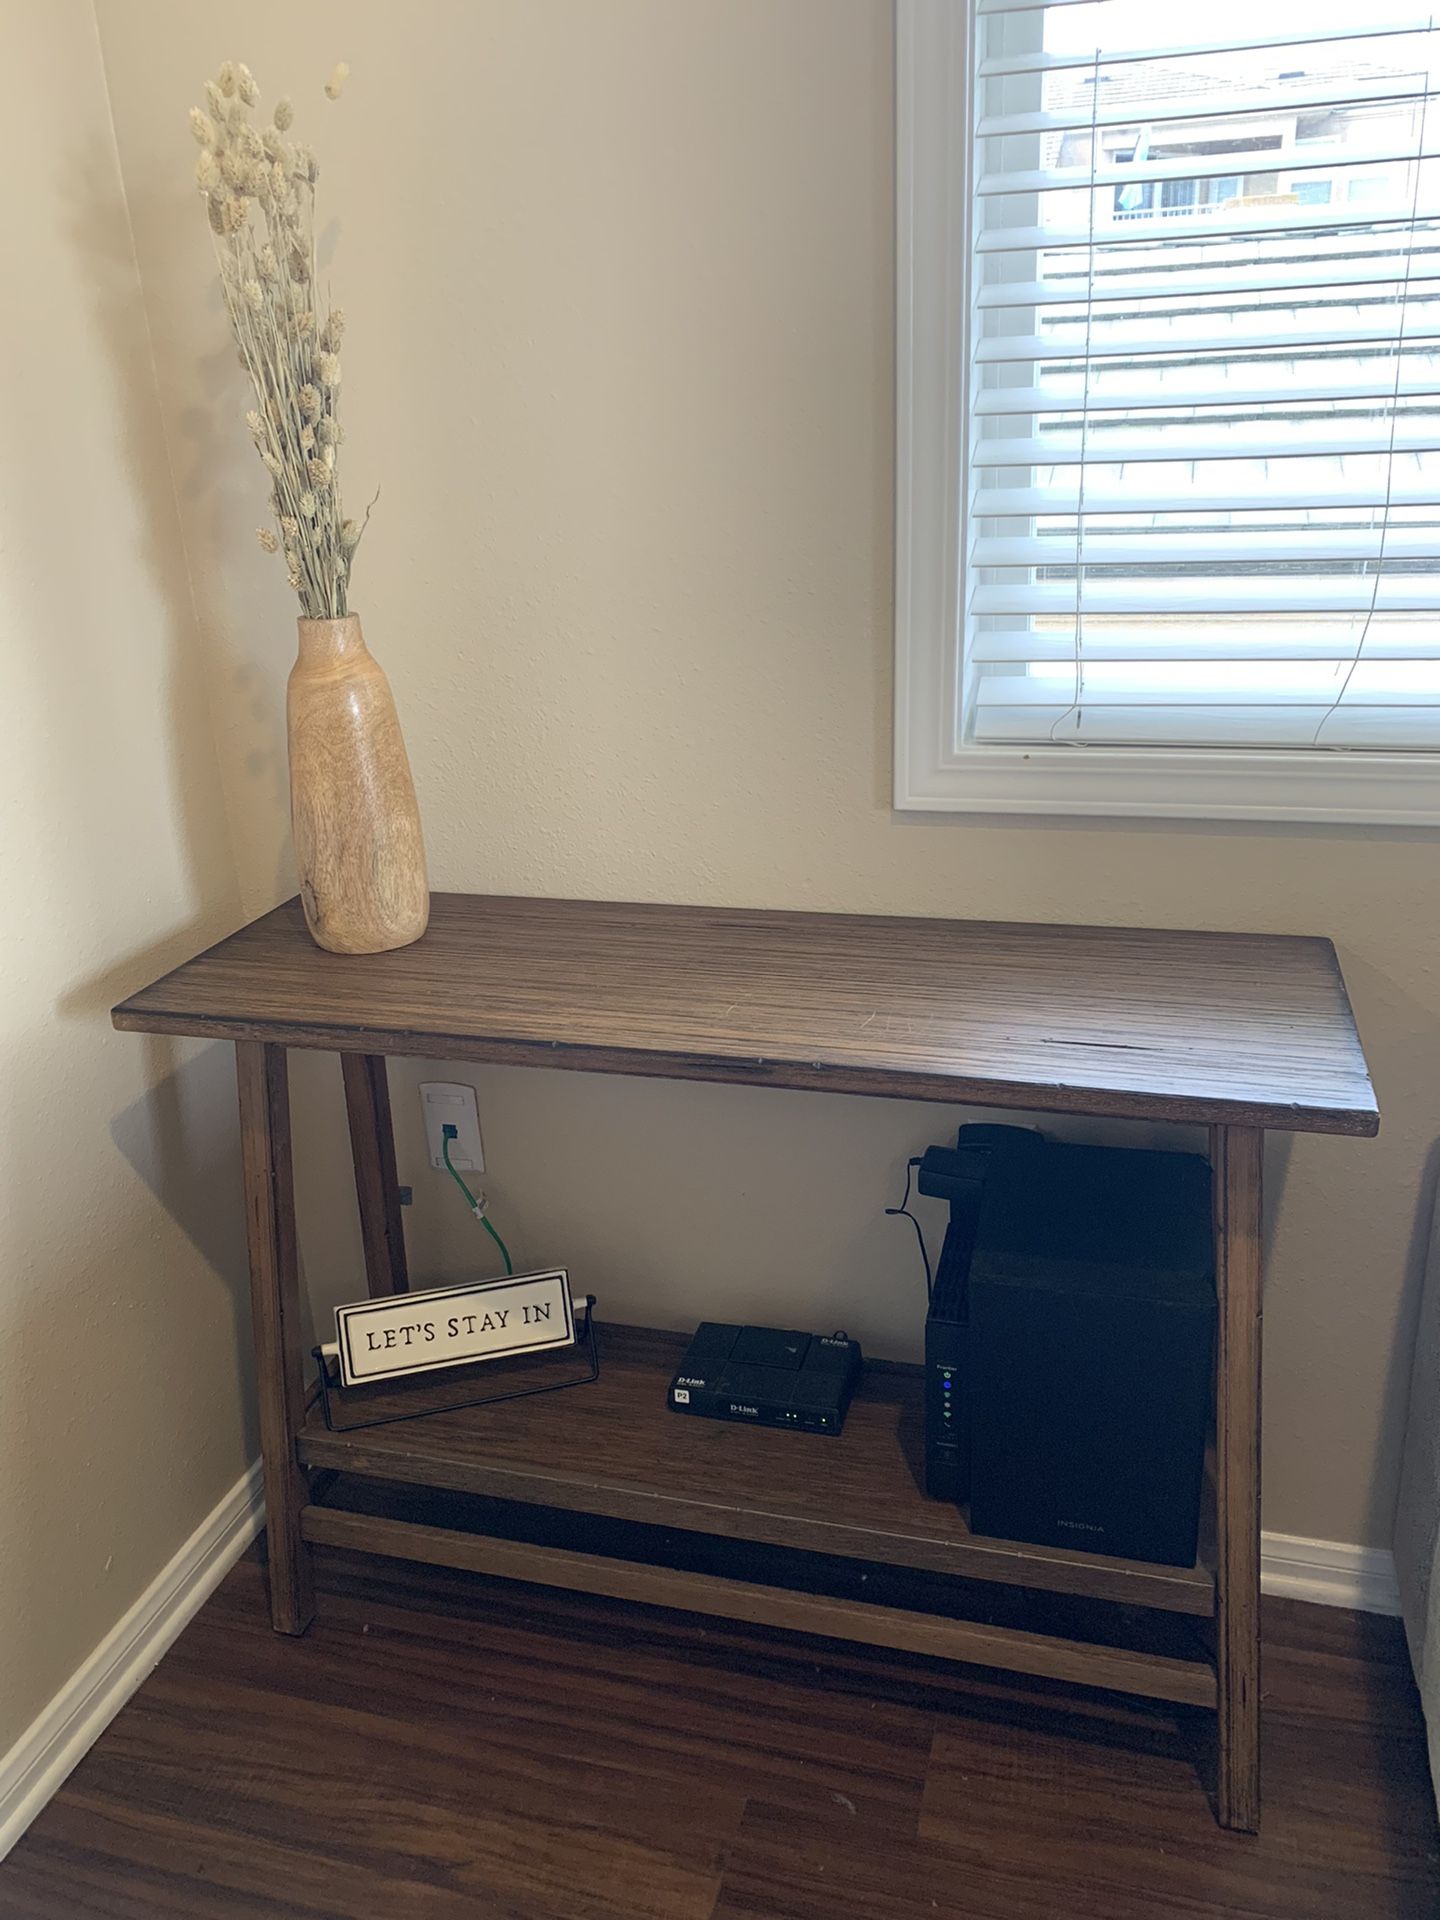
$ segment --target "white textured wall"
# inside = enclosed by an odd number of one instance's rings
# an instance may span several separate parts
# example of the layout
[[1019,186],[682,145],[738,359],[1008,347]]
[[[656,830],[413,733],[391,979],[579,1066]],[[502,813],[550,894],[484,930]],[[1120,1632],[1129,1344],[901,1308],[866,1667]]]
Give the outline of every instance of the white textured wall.
[[[246,913],[292,890],[284,823],[282,690],[294,633],[284,584],[252,543],[264,490],[238,418],[245,401],[219,315],[183,115],[219,58],[247,59],[268,95],[292,91],[321,156],[329,277],[351,320],[345,375],[350,500],[384,486],[357,573],[357,605],[401,700],[439,887],[1326,933],[1337,938],[1385,1109],[1380,1141],[1307,1140],[1271,1153],[1272,1262],[1268,1301],[1266,1524],[1295,1533],[1382,1544],[1388,1539],[1417,1275],[1440,1106],[1440,858],[1433,835],[894,817],[889,807],[893,225],[891,8],[880,0],[318,0],[299,9],[285,0],[99,0],[102,35],[212,681],[218,748]],[[492,1070],[480,1080],[497,1213],[525,1258],[566,1257],[612,1310],[682,1324],[705,1312],[835,1321],[892,1352],[914,1348],[921,1304],[905,1228],[879,1218],[904,1154],[955,1117],[892,1104]],[[317,1058],[297,1077],[306,1260],[319,1299],[359,1290],[334,1063]],[[453,1274],[485,1250],[417,1149],[408,1068],[396,1074],[403,1168],[419,1188],[411,1235],[425,1269]],[[319,84],[341,56],[354,76],[335,107]]]
[[0,1756],[242,1472],[252,1449],[242,1389],[244,1257],[236,1190],[233,1074],[223,1051],[120,1036],[109,1028],[111,1002],[224,931],[239,912],[230,845],[92,11],[87,0],[0,0],[0,71],[8,77],[0,133],[0,217],[5,259],[0,312],[0,628],[6,738],[0,764],[0,1410]]

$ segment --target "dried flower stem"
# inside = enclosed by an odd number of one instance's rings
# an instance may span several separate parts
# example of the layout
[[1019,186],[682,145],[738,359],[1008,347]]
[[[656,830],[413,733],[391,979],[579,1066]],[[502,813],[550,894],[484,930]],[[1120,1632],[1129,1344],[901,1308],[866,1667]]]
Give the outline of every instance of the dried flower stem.
[[315,185],[319,169],[312,152],[285,138],[294,116],[287,100],[277,104],[271,125],[258,134],[249,116],[259,102],[259,91],[246,66],[227,61],[205,91],[211,113],[191,110],[191,131],[203,147],[195,178],[207,205],[227,314],[258,404],[245,418],[271,483],[270,501],[283,538],[261,537],[264,549],[281,554],[305,615],[334,618],[346,614],[349,575],[359,534],[343,514],[335,466],[341,431],[338,416],[344,314],[335,308],[320,322],[316,312]]

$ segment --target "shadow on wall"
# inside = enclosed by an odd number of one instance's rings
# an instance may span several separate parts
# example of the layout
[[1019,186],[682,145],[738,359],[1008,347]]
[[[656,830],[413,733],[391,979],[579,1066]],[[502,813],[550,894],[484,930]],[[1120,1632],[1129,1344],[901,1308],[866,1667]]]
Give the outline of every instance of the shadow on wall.
[[[171,473],[163,453],[151,347],[128,222],[114,220],[114,155],[98,141],[87,150],[68,185],[73,217],[69,233],[91,295],[94,337],[110,361],[123,444],[140,453],[131,500],[136,549],[164,612],[165,704],[158,731],[168,763],[166,830],[180,839],[184,894],[200,911],[141,951],[68,988],[55,1003],[60,1019],[108,1022],[111,1005],[233,928],[241,920],[233,850],[216,761],[202,639],[198,632]],[[243,1219],[234,1148],[234,1097],[227,1048],[194,1050],[155,1036],[121,1041],[140,1050],[149,1091],[110,1122],[114,1143],[236,1301],[240,1347],[248,1346],[248,1309],[244,1308]],[[77,817],[72,843],[106,864],[94,873],[94,897],[103,900],[114,881],[114,834],[87,830],[89,823],[72,801]],[[90,671],[103,696],[104,673],[124,675],[124,658],[104,631],[93,634],[96,651],[76,666]],[[54,737],[61,738],[73,712],[73,681],[59,676],[40,685],[55,705]],[[117,776],[124,767],[125,746],[112,743],[110,757]],[[217,1072],[228,1085],[225,1106],[217,1113]]]
[[[89,984],[96,1012],[103,1009],[297,889],[290,839],[284,689],[295,648],[295,605],[279,564],[249,545],[249,529],[269,522],[266,477],[250,445],[243,415],[253,400],[231,339],[201,202],[188,185],[193,149],[181,110],[164,160],[138,160],[127,169],[125,185],[132,226],[137,233],[174,232],[178,290],[162,286],[171,255],[158,267],[149,323],[164,355],[171,318],[158,301],[179,298],[187,307],[180,343],[198,401],[179,410],[169,444],[171,468],[154,494],[157,576],[164,574],[166,535],[173,535],[176,579],[187,581],[182,606],[176,606],[173,693],[167,732],[176,758],[177,810],[188,816],[190,878],[209,906],[208,879],[226,878],[223,918],[203,920]],[[335,1060],[292,1054],[290,1080],[294,1123],[308,1144],[297,1157],[297,1211],[320,1270],[339,1275],[331,1290],[353,1297],[360,1250],[348,1162],[340,1157],[346,1128]],[[226,1239],[210,1226],[208,1201],[187,1199],[186,1179],[221,1205],[227,1179],[240,1206],[239,1160],[231,1131],[228,1163],[211,1183],[207,1155],[182,1136],[189,1066],[166,1094],[167,1111],[149,1135],[138,1111],[115,1141],[208,1259]],[[76,240],[102,256],[114,289],[100,304],[100,324],[120,366],[128,352],[125,275],[133,296],[134,265],[126,234],[82,212]],[[190,808],[194,783],[203,774],[216,832],[200,832]],[[147,352],[125,378],[152,392],[154,373]],[[322,271],[336,244],[338,222],[331,220],[318,237]],[[329,1223],[325,1245],[305,1229],[318,1204]],[[185,552],[173,524],[172,494],[184,502]],[[243,1238],[234,1289],[246,1323]],[[195,353],[197,331],[210,346]],[[227,1119],[235,1113],[230,1082]]]
[[[131,227],[138,236],[167,235],[166,251],[152,262],[156,284],[146,284],[149,323],[161,365],[184,371],[187,399],[171,416],[166,491],[181,507],[186,585],[183,624],[192,639],[187,653],[176,653],[187,693],[206,706],[210,722],[204,733],[205,770],[228,820],[226,872],[235,890],[235,924],[297,891],[288,833],[289,804],[284,702],[285,680],[294,656],[296,604],[279,559],[266,559],[252,543],[254,528],[270,524],[269,484],[251,446],[243,417],[254,400],[232,341],[202,204],[188,182],[193,154],[181,107],[164,159],[133,159],[124,177]],[[153,391],[154,368],[147,365],[144,378]]]
[[[114,1117],[109,1131],[117,1148],[196,1249],[228,1299],[237,1365],[250,1377],[252,1349],[248,1278],[244,1258],[244,1211],[231,1116],[234,1112],[233,1049],[224,1042],[199,1047],[155,1035],[127,1036],[143,1049],[150,1091]],[[252,1394],[246,1393],[243,1404],[245,1458],[258,1453],[259,1432]],[[219,1119],[216,1112],[217,1097],[228,1094],[230,1102]]]
[[[246,814],[234,850],[247,875],[275,872],[269,896],[248,909],[245,917],[295,893],[297,882],[288,833],[289,795],[284,687],[295,649],[293,618],[300,610],[288,588],[274,591],[284,572],[279,559],[264,560],[248,541],[247,529],[272,523],[267,481],[248,440],[243,413],[255,403],[248,380],[240,370],[214,264],[208,277],[193,286],[194,303],[205,310],[214,347],[194,359],[196,376],[205,404],[183,408],[171,453],[177,487],[186,503],[194,616],[213,665],[212,685],[224,709],[216,714],[216,734],[233,734],[224,762],[238,768],[243,782],[238,798]],[[272,858],[248,859],[247,832],[266,825],[284,827]],[[154,222],[157,205],[169,208],[174,183],[157,184],[153,203],[137,208],[138,221]],[[264,665],[232,637],[249,622],[269,657]],[[184,211],[203,226],[199,198]],[[236,553],[245,556],[238,576],[230,565]]]
[[[174,801],[170,817],[182,834],[190,898],[201,903],[200,927],[211,939],[239,917],[234,857],[216,761],[204,660],[176,508],[174,481],[164,457],[152,355],[129,225],[113,219],[113,155],[97,142],[74,171],[69,197],[74,210],[69,239],[86,266],[84,282],[91,294],[95,338],[110,360],[121,435],[138,462],[131,497],[137,550],[164,611],[168,670],[162,735],[168,758],[169,788]],[[109,634],[98,630],[91,635],[95,651],[74,663],[78,673],[124,675],[124,659]],[[57,715],[57,736],[70,717],[74,681],[57,679],[46,691],[66,705]],[[104,833],[93,836],[97,851],[111,852]]]

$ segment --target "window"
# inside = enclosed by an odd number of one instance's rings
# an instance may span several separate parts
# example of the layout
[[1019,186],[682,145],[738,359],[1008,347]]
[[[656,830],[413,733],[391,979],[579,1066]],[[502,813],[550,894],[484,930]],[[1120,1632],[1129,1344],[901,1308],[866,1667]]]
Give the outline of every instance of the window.
[[1425,15],[1364,27],[1339,0],[1219,0],[1187,25],[1143,0],[900,0],[896,804],[978,809],[1440,822],[1440,102],[1430,99],[1440,44]]

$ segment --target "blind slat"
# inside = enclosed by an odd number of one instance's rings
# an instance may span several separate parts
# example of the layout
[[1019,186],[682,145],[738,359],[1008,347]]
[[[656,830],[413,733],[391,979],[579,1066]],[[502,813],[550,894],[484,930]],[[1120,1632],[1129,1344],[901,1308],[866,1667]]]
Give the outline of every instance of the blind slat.
[[[1083,544],[1084,566],[1208,564],[1295,561],[1371,561],[1412,559],[1440,561],[1440,527],[1378,526],[1367,531],[1337,530],[1319,525],[1290,532],[1239,532],[1223,528],[1211,533],[1177,534],[1159,530],[1108,534],[1087,528]],[[1051,537],[981,537],[973,544],[972,561],[979,568],[1034,568],[1072,565],[1077,552],[1074,530]],[[1134,503],[1140,511],[1148,510],[1144,500]]]
[[[1169,247],[1184,239],[1219,243],[1267,237],[1342,235],[1364,232],[1388,224],[1375,208],[1283,205],[1264,209],[1225,202],[1208,204],[1204,211],[1192,214],[1168,210],[1164,222],[1164,242]],[[1091,247],[1092,236],[1088,227],[1005,226],[983,228],[974,238],[974,253],[986,255]],[[1106,234],[1106,249],[1157,248],[1157,235],[1146,221],[1139,221]],[[1388,223],[1394,231],[1392,244],[1403,248],[1410,221],[1391,213]],[[1440,239],[1440,230],[1430,227],[1429,235]]]
[[[1124,301],[1134,308],[1151,301],[1173,302],[1222,296],[1235,302],[1258,292],[1314,292],[1322,296],[1347,287],[1399,283],[1407,278],[1404,255],[1390,252],[1348,256],[1323,265],[1282,260],[1262,267],[1238,263],[1203,274],[1088,276],[1090,298],[1097,302]],[[1078,273],[1063,280],[993,282],[980,288],[977,303],[981,310],[1085,305],[1088,277]],[[1411,252],[1408,276],[1410,283],[1440,280],[1440,239],[1433,248]]]
[[1311,403],[1331,401],[1379,401],[1388,405],[1394,397],[1413,398],[1440,395],[1440,368],[1439,364],[1420,372],[1387,379],[1363,380],[1357,377],[1318,383],[1297,380],[1290,384],[1275,379],[1263,385],[1238,380],[1230,384],[1214,384],[1205,387],[1181,385],[1161,393],[1155,387],[1090,385],[1077,391],[1049,385],[985,389],[975,396],[973,411],[978,417],[1035,416],[1048,414],[1132,412],[1218,406],[1244,408],[1285,403]]
[[1023,12],[1045,11],[1079,5],[1095,5],[1099,0],[980,0],[977,10],[978,17],[984,19],[999,15],[1005,15]]
[[[1384,322],[1362,323],[1337,328],[1285,326],[1288,310],[1276,309],[1276,326],[1270,331],[1236,328],[1206,337],[1191,328],[1168,333],[1104,336],[1089,343],[1088,358],[1141,360],[1162,355],[1193,358],[1201,356],[1233,357],[1273,348],[1338,349],[1354,346],[1391,344],[1397,337],[1395,317]],[[1086,356],[1086,343],[1069,338],[1032,334],[991,336],[979,342],[974,355],[977,365],[1020,363],[1081,362]],[[1407,344],[1440,337],[1440,305],[1415,307],[1413,300],[1407,306],[1405,335]]]
[[1146,127],[1193,120],[1209,122],[1258,114],[1279,115],[1390,102],[1419,103],[1427,98],[1424,73],[1367,82],[1286,88],[1281,90],[1195,92],[1139,102],[1132,99],[1116,103],[1081,101],[1068,111],[984,115],[976,122],[977,139],[1045,135],[1114,127]]
[[[1335,510],[1440,507],[1440,468],[1426,478],[1392,481],[1382,472],[1369,482],[1337,487],[1312,486],[1300,491],[1283,487],[1284,471],[1277,468],[1274,485],[1267,481],[1244,489],[1234,485],[1211,491],[1192,485],[1183,489],[1157,490],[1149,478],[1124,485],[1089,481],[1083,494],[1086,517],[1142,511],[1157,513],[1211,513],[1227,511],[1330,512]],[[972,498],[972,519],[978,523],[992,519],[1074,514],[1081,503],[1078,476],[1047,487],[980,487]]]
[[1288,172],[1342,168],[1367,169],[1408,164],[1411,160],[1440,157],[1433,128],[1422,151],[1395,143],[1383,147],[1361,150],[1307,142],[1286,153],[1282,162],[1277,154],[1261,152],[1188,155],[1179,159],[1137,158],[1133,161],[1096,167],[1041,168],[981,174],[975,190],[983,198],[1014,194],[1035,194],[1056,191],[1088,191],[1093,187],[1122,186],[1134,183],[1225,178],[1249,171],[1272,170],[1281,163]]
[[1179,462],[1247,459],[1294,459],[1333,455],[1388,455],[1391,450],[1404,453],[1440,451],[1440,416],[1417,424],[1401,424],[1393,430],[1382,420],[1367,422],[1347,431],[1336,430],[1325,416],[1316,415],[1316,429],[1253,431],[1233,425],[1228,431],[1194,435],[1186,430],[1144,433],[1094,429],[1085,437],[1072,433],[1023,437],[982,437],[973,442],[972,461],[978,467],[1024,467],[1088,463],[1108,466],[1157,461]]
[[1372,577],[1206,577],[1196,582],[1182,576],[1170,579],[1085,579],[1078,593],[1075,581],[1048,581],[1019,586],[977,585],[971,590],[970,609],[976,615],[1072,615],[1078,603],[1086,613],[1102,614],[1143,612],[1163,616],[1209,612],[1254,613],[1364,613],[1372,604],[1383,613],[1440,611],[1440,573],[1433,574]]
[[1347,663],[1356,660],[1382,662],[1399,661],[1440,667],[1440,650],[1434,622],[1414,620],[1415,635],[1396,634],[1400,621],[1372,624],[1361,643],[1361,632],[1349,627],[1331,636],[1308,620],[1287,629],[1280,621],[1259,625],[1234,619],[1209,625],[1186,625],[1184,631],[1087,628],[1078,636],[1073,630],[1007,629],[976,633],[969,653],[972,663],[1023,668],[1032,665],[1072,665],[1078,657],[1091,665],[1294,663]]
[[[1343,663],[1324,663],[1306,684],[1291,687],[1281,684],[1248,697],[1238,684],[1234,698],[1205,700],[1203,709],[1326,711],[1343,679]],[[982,704],[1064,711],[1075,704],[1072,674],[1050,669],[1043,677],[995,674],[985,676]],[[1178,706],[1176,676],[1158,674],[1148,687],[1123,674],[1113,681],[1098,671],[1082,675],[1080,696],[1085,706],[1116,711]],[[1412,695],[1372,682],[1351,696],[1367,707],[1405,712],[1432,710],[1440,719],[1440,682],[1431,692],[1419,687]]]
[[[1367,24],[1358,20],[1340,27],[1287,28],[1264,34],[1246,34],[1242,41],[1209,39],[1152,47],[1095,48],[1063,52],[1030,50],[986,56],[979,62],[978,75],[981,81],[991,78],[1092,69],[1098,62],[1105,67],[1249,53],[1290,46],[1327,45],[1343,42],[1423,35],[1428,25],[1410,19],[1383,24]],[[982,17],[1001,8],[981,8]]]
[[987,699],[978,704],[974,737],[980,744],[1059,744],[1152,747],[1207,747],[1308,750],[1316,747],[1401,751],[1440,748],[1440,707],[1401,706],[1388,709],[1349,701],[1337,708],[1320,700],[1309,704],[1233,703],[1211,706],[1195,703],[1122,707],[1084,700],[1078,715],[1073,702],[1007,705]]

